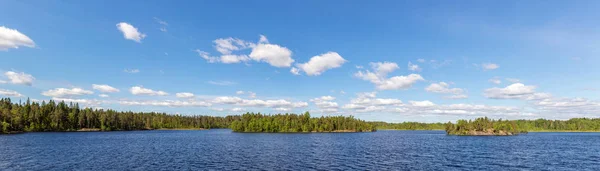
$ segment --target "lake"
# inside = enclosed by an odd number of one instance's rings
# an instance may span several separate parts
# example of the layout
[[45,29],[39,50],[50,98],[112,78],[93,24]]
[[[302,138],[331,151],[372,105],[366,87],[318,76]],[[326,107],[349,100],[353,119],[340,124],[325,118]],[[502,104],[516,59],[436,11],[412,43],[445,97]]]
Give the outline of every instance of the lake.
[[234,133],[226,128],[200,131],[169,130],[159,131],[90,132],[44,133],[29,133],[13,135],[0,135],[0,170],[230,170],[234,169],[251,170],[383,170],[600,170],[600,133],[531,133],[517,136],[497,137],[482,137],[448,136],[442,131],[381,131],[370,133],[299,133],[295,134],[273,133]]

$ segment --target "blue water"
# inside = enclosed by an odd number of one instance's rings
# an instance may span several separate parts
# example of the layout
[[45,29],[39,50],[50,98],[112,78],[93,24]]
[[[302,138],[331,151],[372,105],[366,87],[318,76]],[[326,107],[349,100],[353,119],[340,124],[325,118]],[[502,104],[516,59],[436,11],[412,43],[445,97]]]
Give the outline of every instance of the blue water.
[[431,170],[600,170],[600,133],[531,133],[524,135],[505,137],[480,137],[448,136],[442,131],[380,131],[372,133],[321,133],[297,134],[233,133],[227,129],[200,131],[151,131],[105,132],[37,133],[30,133],[14,135],[0,135],[0,170],[229,170],[233,169],[252,170]]

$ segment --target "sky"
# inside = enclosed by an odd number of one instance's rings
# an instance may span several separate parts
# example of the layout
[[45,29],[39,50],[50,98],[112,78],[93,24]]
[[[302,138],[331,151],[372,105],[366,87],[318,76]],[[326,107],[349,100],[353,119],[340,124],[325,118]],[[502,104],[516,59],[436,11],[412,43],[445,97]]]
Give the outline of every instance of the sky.
[[317,1],[144,1],[76,1],[70,0],[32,1],[0,0],[0,97],[9,97],[14,101],[30,99],[36,101],[54,100],[77,103],[85,107],[126,111],[164,112],[173,114],[222,116],[247,112],[276,113],[297,113],[309,111],[312,116],[351,115],[364,120],[394,122],[414,121],[423,122],[443,122],[480,117],[511,119],[567,119],[577,117],[600,117],[600,44],[599,1],[453,1]]

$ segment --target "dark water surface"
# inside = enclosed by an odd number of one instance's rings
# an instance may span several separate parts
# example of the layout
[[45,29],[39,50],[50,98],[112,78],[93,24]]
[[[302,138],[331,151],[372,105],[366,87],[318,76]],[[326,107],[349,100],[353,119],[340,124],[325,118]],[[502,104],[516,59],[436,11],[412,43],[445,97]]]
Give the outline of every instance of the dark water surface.
[[530,133],[525,135],[505,137],[472,137],[448,136],[442,131],[380,131],[372,133],[327,133],[293,134],[233,133],[227,129],[202,131],[152,131],[106,132],[36,133],[30,133],[15,135],[0,135],[0,170],[229,170],[233,169],[250,170],[422,170],[600,170],[600,133]]

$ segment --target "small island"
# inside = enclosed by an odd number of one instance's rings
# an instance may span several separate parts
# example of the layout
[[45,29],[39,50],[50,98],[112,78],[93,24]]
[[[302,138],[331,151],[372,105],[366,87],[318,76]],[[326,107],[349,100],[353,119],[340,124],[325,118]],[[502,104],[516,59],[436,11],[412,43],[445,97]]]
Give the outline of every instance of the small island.
[[323,116],[316,118],[312,118],[308,112],[301,115],[291,114],[261,115],[261,114],[247,113],[241,116],[240,120],[233,121],[231,124],[231,129],[235,132],[257,132],[280,133],[313,132],[371,132],[376,131],[375,126],[367,122],[357,119],[352,116],[347,117],[345,116]]
[[515,121],[501,120],[503,119],[496,120],[492,120],[486,117],[478,118],[472,121],[470,120],[458,120],[456,124],[451,123],[447,123],[445,129],[447,134],[450,135],[476,136],[506,136],[517,135],[523,133],[528,133],[524,130],[520,130],[518,125]]

